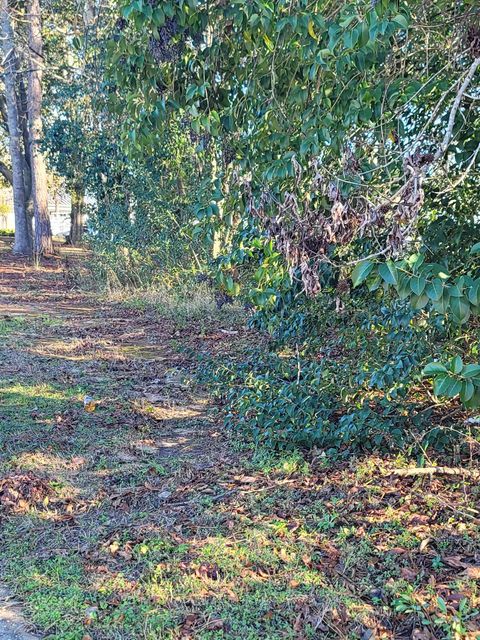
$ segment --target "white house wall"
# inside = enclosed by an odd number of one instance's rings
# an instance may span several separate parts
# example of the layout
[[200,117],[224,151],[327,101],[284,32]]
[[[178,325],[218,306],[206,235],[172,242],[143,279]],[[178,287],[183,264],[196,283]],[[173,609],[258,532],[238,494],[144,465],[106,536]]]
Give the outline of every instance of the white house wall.
[[[69,194],[61,194],[56,197],[49,197],[49,210],[53,235],[66,235],[70,232],[71,200]],[[9,189],[0,189],[0,230],[14,230],[15,226],[14,217],[12,191]]]

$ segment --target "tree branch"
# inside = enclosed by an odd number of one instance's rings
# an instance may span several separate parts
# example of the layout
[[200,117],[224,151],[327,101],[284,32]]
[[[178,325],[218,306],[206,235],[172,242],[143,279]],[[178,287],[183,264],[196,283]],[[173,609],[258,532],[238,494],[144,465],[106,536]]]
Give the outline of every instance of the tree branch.
[[480,57],[474,58],[474,60],[468,71],[466,76],[456,95],[449,117],[447,128],[442,142],[434,157],[434,162],[438,161],[445,153],[451,141],[455,119],[463,97],[467,89],[470,84],[477,69],[480,65]]
[[13,176],[11,168],[10,170],[0,159],[0,174],[11,184],[13,184]]
[[480,142],[476,148],[470,159],[469,163],[464,172],[447,188],[437,193],[437,195],[441,195],[452,191],[462,183],[468,176],[475,163],[477,156],[480,151]]

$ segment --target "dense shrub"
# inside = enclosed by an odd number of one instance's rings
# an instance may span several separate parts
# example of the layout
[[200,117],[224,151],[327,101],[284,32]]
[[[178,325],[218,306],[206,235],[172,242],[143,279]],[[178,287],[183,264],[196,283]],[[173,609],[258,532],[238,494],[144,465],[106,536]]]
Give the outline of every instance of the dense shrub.
[[[438,408],[427,393],[428,385],[422,378],[422,366],[436,353],[448,349],[449,338],[448,327],[440,321],[428,322],[424,314],[411,308],[407,302],[390,300],[388,307],[382,300],[359,304],[354,296],[343,313],[335,313],[327,296],[305,304],[288,318],[284,314],[278,323],[283,332],[274,332],[269,352],[253,352],[249,359],[240,363],[228,362],[216,367],[215,374],[216,390],[226,403],[226,425],[254,443],[285,449],[317,447],[330,452],[344,455],[356,451],[378,449],[392,451],[407,450],[418,453],[432,447],[438,450],[448,450],[453,442],[460,439],[455,421],[433,424]],[[253,318],[253,324],[262,325],[263,312],[258,312]]]

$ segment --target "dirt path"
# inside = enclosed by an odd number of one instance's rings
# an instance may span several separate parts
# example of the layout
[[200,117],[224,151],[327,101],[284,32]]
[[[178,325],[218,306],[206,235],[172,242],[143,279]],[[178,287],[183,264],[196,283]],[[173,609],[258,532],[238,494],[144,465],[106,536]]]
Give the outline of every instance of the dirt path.
[[[55,541],[29,541],[31,553],[56,560],[59,538],[78,555],[78,549],[87,547],[93,531],[107,549],[117,544],[118,532],[131,526],[136,537],[169,523],[179,507],[165,505],[173,492],[171,475],[182,465],[189,475],[208,473],[218,433],[208,411],[209,398],[193,381],[190,360],[171,347],[178,333],[171,324],[115,306],[102,306],[94,297],[79,293],[65,275],[65,257],[73,271],[82,254],[62,249],[62,256],[36,269],[9,254],[7,243],[0,243],[0,324],[3,334],[1,379],[14,387],[3,387],[7,399],[0,403],[0,438],[1,442],[0,519],[6,526],[33,512],[42,525],[35,531],[39,536],[53,534]],[[0,640],[30,640],[17,605],[12,609],[7,591],[0,593]],[[1,555],[4,577],[16,569],[16,559]],[[94,412],[84,411],[84,397],[93,397]],[[37,620],[44,628],[50,625],[48,609]],[[106,523],[100,526],[97,521],[100,511]],[[107,505],[105,510],[98,509],[99,502]]]

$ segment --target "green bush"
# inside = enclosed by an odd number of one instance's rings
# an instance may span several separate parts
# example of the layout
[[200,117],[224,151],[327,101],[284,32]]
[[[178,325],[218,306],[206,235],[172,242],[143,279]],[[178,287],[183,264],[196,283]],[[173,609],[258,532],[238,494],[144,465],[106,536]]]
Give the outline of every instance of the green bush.
[[[316,447],[339,454],[378,449],[389,451],[406,450],[419,453],[429,447],[447,451],[451,443],[458,440],[458,427],[447,422],[435,426],[432,422],[436,407],[425,392],[423,367],[432,356],[432,343],[441,354],[449,340],[448,330],[437,317],[436,322],[426,324],[423,316],[406,302],[390,300],[390,306],[383,306],[380,301],[358,310],[355,305],[365,306],[365,300],[354,295],[348,308],[341,315],[322,305],[329,305],[326,298],[307,303],[289,318],[285,313],[278,321],[280,330],[270,344],[272,351],[265,353],[253,352],[245,363],[223,362],[216,368],[214,377],[217,392],[225,401],[227,426],[254,443],[282,449],[309,448]],[[262,313],[257,313],[253,322],[262,323]]]

